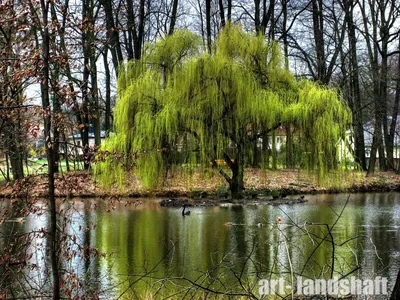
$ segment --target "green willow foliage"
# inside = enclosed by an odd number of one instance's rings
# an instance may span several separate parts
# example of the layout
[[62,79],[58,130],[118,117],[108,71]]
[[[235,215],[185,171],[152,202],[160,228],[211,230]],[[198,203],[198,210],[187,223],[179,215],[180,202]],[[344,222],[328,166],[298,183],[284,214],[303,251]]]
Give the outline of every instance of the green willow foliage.
[[[147,47],[142,60],[129,62],[122,67],[118,81],[118,100],[115,110],[115,132],[102,146],[103,150],[111,152],[138,153],[137,163],[135,168],[145,186],[154,187],[158,185],[167,167],[178,164],[210,166],[210,162],[216,159],[225,159],[230,167],[230,161],[238,162],[238,171],[231,166],[231,175],[221,171],[229,183],[235,175],[243,183],[243,165],[248,162],[255,141],[283,123],[292,124],[297,128],[305,149],[304,155],[308,166],[318,169],[321,176],[336,166],[336,144],[344,133],[350,121],[349,110],[338,97],[337,91],[325,88],[306,80],[299,81],[286,69],[280,48],[277,43],[267,44],[263,37],[245,33],[239,26],[227,25],[215,43],[215,54],[211,55],[202,50],[199,37],[188,31],[179,31],[154,44]],[[125,161],[115,161],[111,157],[96,165],[96,173],[103,183],[108,185],[116,181],[123,183]]]

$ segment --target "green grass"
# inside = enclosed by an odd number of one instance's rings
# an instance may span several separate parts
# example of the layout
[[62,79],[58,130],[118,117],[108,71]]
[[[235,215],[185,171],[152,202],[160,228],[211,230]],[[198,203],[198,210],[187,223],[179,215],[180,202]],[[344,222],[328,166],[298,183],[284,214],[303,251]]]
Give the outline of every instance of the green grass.
[[[33,175],[43,174],[47,173],[48,170],[47,165],[47,160],[45,159],[39,159],[31,158],[29,159],[28,160],[28,165],[27,167],[25,163],[24,165],[24,171],[25,175],[30,175],[35,174]],[[69,164],[70,170],[79,170],[83,169],[83,163],[84,162],[80,161],[69,160]],[[60,171],[65,172],[67,171],[67,167],[66,160],[64,159],[60,161]],[[7,171],[7,167],[4,163],[0,163],[0,167],[2,171],[3,171],[5,175]],[[0,175],[0,181],[4,180],[3,176]],[[10,172],[11,174],[11,169]]]

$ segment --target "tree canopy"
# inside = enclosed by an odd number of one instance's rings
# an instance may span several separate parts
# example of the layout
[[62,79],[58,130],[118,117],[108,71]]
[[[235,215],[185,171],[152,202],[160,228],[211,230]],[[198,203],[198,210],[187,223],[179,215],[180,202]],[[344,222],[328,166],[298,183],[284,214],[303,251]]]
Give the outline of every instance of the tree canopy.
[[[118,83],[118,99],[115,110],[115,132],[102,146],[103,150],[118,153],[134,153],[138,154],[135,169],[145,186],[154,187],[159,184],[166,168],[176,164],[216,166],[229,185],[233,197],[239,197],[244,188],[243,184],[244,166],[250,162],[253,145],[272,131],[284,124],[291,124],[297,128],[304,147],[307,165],[318,170],[321,176],[337,166],[337,142],[343,136],[351,118],[348,110],[336,91],[306,80],[298,80],[286,69],[278,42],[267,43],[264,37],[246,33],[237,25],[227,24],[217,39],[211,55],[202,49],[199,36],[185,30],[179,31],[147,47],[141,60],[128,62],[120,69]],[[110,156],[96,166],[96,174],[106,184],[122,180],[127,161],[121,160],[117,163]],[[229,168],[221,167],[216,161],[223,159]]]

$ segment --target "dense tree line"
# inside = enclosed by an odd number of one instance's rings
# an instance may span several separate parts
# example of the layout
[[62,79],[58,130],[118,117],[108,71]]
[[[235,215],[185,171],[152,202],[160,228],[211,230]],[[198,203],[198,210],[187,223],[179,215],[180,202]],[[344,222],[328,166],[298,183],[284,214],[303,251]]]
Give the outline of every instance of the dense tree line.
[[[49,10],[47,17],[49,36],[49,99],[51,107],[45,108],[53,117],[52,130],[55,172],[58,170],[59,153],[64,151],[62,140],[74,131],[79,131],[84,154],[89,155],[88,140],[89,127],[93,127],[96,145],[100,144],[100,130],[112,131],[112,114],[116,85],[116,78],[123,63],[129,60],[139,60],[147,50],[147,44],[171,34],[177,29],[186,28],[202,36],[203,50],[214,54],[213,43],[220,30],[229,22],[240,23],[245,30],[264,36],[267,41],[278,40],[284,52],[286,67],[300,77],[309,78],[323,85],[338,87],[351,109],[353,117],[351,145],[357,167],[372,174],[378,163],[381,170],[393,170],[397,168],[394,152],[399,100],[399,25],[396,21],[400,13],[400,4],[395,1],[306,0],[302,1],[278,0],[265,0],[243,1],[227,0],[115,1],[111,0],[71,2],[58,0],[48,2]],[[43,43],[43,14],[37,2],[8,1],[0,5],[0,10],[5,17],[0,22],[0,38],[2,58],[1,75],[1,146],[6,156],[14,179],[22,178],[24,161],[27,149],[24,136],[29,135],[26,123],[34,83],[39,84],[44,61],[40,59],[39,53]],[[294,124],[284,124],[286,131],[285,166],[292,167],[297,165],[293,136]],[[276,166],[276,154],[273,148],[267,155],[272,155],[272,167]],[[365,136],[365,130],[370,130],[373,135],[372,141]],[[254,166],[258,166],[256,153]]]

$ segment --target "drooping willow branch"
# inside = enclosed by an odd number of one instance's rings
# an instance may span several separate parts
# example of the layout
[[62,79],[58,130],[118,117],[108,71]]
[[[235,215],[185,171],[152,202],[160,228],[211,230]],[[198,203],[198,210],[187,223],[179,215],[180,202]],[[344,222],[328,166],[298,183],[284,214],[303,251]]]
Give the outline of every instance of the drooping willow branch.
[[[179,164],[184,159],[186,165],[210,166],[210,162],[229,183],[229,176],[222,168],[218,167],[217,160],[223,159],[229,168],[243,170],[244,164],[252,159],[251,147],[260,138],[284,124],[296,124],[300,136],[299,141],[303,150],[309,153],[306,167],[317,170],[321,178],[337,165],[336,143],[346,130],[351,118],[351,114],[336,91],[305,80],[299,81],[284,66],[284,61],[278,44],[268,43],[263,39],[246,33],[237,25],[226,25],[215,43],[216,53],[211,55],[200,52],[199,37],[187,30],[179,31],[150,46],[140,61],[130,61],[119,71],[118,86],[118,98],[114,116],[115,132],[102,146],[103,150],[141,153],[147,149],[181,148],[190,147],[190,143],[182,138],[183,134],[195,132],[197,153],[190,155],[177,151],[152,151],[140,156],[135,170],[141,181],[149,188],[158,186],[170,163]],[[123,175],[122,164],[106,161],[95,166],[100,181],[108,186],[113,181],[122,182]],[[232,189],[244,189],[242,170],[236,172],[240,174],[238,182],[232,185]],[[261,72],[268,79],[258,80]],[[182,159],[175,159],[179,154]]]

